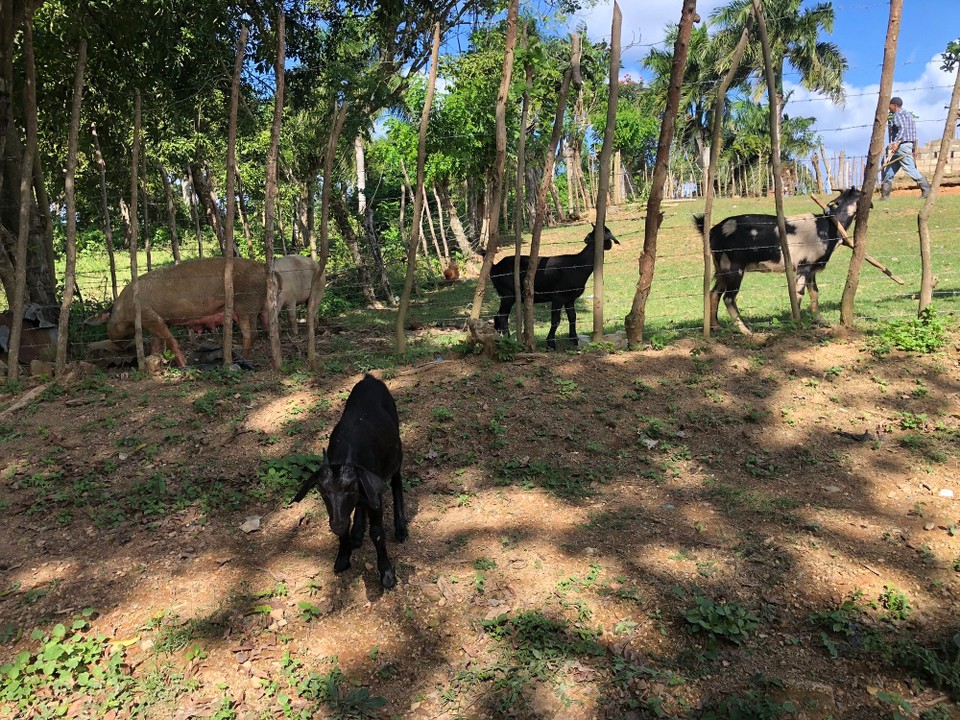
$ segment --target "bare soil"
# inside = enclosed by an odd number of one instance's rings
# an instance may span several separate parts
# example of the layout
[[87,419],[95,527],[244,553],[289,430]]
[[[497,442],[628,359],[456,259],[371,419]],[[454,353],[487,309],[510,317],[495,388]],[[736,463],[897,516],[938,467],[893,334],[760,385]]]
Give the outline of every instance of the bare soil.
[[[142,678],[164,666],[184,675],[173,694],[137,711],[149,717],[211,717],[224,697],[238,718],[363,716],[319,702],[295,678],[340,668],[342,697],[362,687],[387,702],[368,716],[415,718],[617,718],[684,717],[779,717],[775,714],[721,714],[724,697],[794,703],[797,718],[891,718],[896,695],[915,709],[960,719],[955,700],[920,670],[890,663],[863,639],[880,636],[937,649],[960,629],[960,536],[960,378],[955,343],[938,355],[872,355],[865,339],[822,328],[784,337],[727,338],[708,346],[688,339],[660,350],[608,353],[553,353],[494,363],[466,356],[381,373],[400,407],[411,539],[398,545],[388,519],[388,550],[399,572],[396,590],[381,590],[369,541],[355,553],[352,568],[338,576],[331,571],[336,547],[319,496],[286,505],[297,485],[264,476],[267,461],[322,450],[357,375],[314,376],[251,372],[230,383],[218,375],[170,371],[155,379],[131,380],[129,372],[51,392],[0,425],[0,481],[4,487],[0,546],[0,628],[7,628],[0,663],[38,645],[29,635],[93,606],[96,631],[124,644],[128,672]],[[738,645],[717,634],[716,652],[685,616],[701,598],[756,614],[757,624]],[[864,608],[847,636],[810,619],[853,598]],[[876,602],[895,588],[909,599],[910,611],[898,614]],[[79,691],[70,715],[98,716]],[[260,523],[252,533],[240,528],[253,515]]]

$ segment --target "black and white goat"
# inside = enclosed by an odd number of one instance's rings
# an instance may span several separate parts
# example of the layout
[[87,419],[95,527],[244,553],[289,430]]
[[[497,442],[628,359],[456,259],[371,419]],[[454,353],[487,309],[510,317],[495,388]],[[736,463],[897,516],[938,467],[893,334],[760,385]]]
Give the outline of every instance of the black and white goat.
[[[551,302],[551,326],[547,339],[547,346],[552,349],[556,348],[555,335],[560,322],[561,309],[565,309],[569,324],[569,339],[577,343],[575,302],[584,293],[586,284],[594,269],[595,234],[593,229],[584,239],[585,247],[579,253],[540,257],[534,281],[534,303]],[[509,315],[516,301],[514,282],[515,255],[509,255],[492,266],[490,277],[501,301],[493,322],[498,333],[507,334],[509,327]],[[530,259],[528,255],[521,255],[520,259],[521,289],[525,285]],[[619,242],[605,225],[604,230],[604,249],[609,250]]]
[[386,487],[385,479],[389,477],[392,491],[395,537],[400,543],[408,538],[400,471],[402,456],[398,414],[395,401],[384,383],[368,374],[352,388],[341,417],[330,436],[328,450],[324,452],[321,467],[304,482],[293,500],[299,502],[314,486],[318,487],[328,512],[331,531],[339,538],[339,548],[333,571],[340,573],[349,568],[352,550],[361,546],[368,519],[371,539],[376,547],[378,571],[383,588],[392,588],[396,583],[395,572],[387,554],[383,524],[383,497]]
[[[710,244],[714,265],[714,285],[711,292],[711,327],[719,329],[718,309],[721,296],[729,314],[742,333],[750,333],[749,328],[742,322],[736,301],[744,273],[750,271],[785,272],[776,215],[744,214],[729,217],[713,226],[710,231]],[[823,214],[809,214],[786,218],[786,229],[792,264],[796,274],[796,290],[800,296],[809,287],[811,308],[815,316],[819,316],[819,297],[816,275],[827,263],[840,240],[840,236],[834,218],[847,231],[856,215],[856,207],[862,192],[851,187],[832,200]],[[704,223],[704,215],[695,215],[693,220],[702,236]]]

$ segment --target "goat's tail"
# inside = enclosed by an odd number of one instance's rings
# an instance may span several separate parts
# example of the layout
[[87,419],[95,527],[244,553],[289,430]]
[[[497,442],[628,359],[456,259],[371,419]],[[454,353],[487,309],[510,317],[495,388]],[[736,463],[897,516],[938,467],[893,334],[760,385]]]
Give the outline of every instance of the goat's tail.
[[693,219],[695,224],[698,229],[698,232],[702,235],[704,230],[704,226],[705,214],[694,214]]
[[294,502],[300,502],[307,494],[310,490],[317,486],[317,477],[318,473],[315,472],[310,475],[303,483],[293,499]]

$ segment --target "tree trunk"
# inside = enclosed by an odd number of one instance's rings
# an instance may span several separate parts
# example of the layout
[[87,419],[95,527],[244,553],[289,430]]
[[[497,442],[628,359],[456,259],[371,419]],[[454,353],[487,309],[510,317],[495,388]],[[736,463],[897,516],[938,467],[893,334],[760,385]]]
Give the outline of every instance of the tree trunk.
[[142,156],[142,174],[140,186],[140,190],[143,196],[143,217],[144,239],[144,247],[147,273],[152,271],[152,238],[149,229],[149,205],[147,185],[147,170],[146,151],[145,147]]
[[248,33],[248,29],[245,24],[241,29],[237,47],[234,71],[231,89],[228,125],[226,169],[226,215],[224,239],[224,315],[223,338],[223,368],[229,368],[233,361],[232,343],[234,306],[234,261],[235,255],[234,240],[236,205],[236,132],[239,97],[239,87]]
[[115,302],[118,294],[115,257],[114,252],[114,243],[110,218],[106,184],[106,172],[105,163],[103,158],[95,124],[91,124],[91,128],[94,144],[96,159],[100,175],[101,200],[103,216],[103,228],[108,255],[112,290],[112,297]]
[[574,33],[571,44],[571,64],[563,75],[559,91],[552,133],[545,157],[543,173],[536,195],[534,220],[531,234],[530,257],[523,292],[524,344],[531,353],[535,348],[534,323],[534,288],[539,259],[540,240],[546,213],[546,196],[553,176],[556,151],[563,129],[563,124],[570,85],[575,78],[579,81],[580,77],[581,36]]
[[449,189],[446,181],[442,181],[435,184],[434,188],[438,195],[440,204],[447,215],[452,233],[459,249],[462,255],[466,258],[470,258],[474,253],[463,227],[456,209],[450,198]]
[[[934,208],[950,150],[950,144],[956,130],[956,115],[951,110],[947,117],[941,141],[935,170],[931,183],[931,190],[926,199],[924,206],[918,214],[918,228],[920,240],[922,271],[919,309],[921,313],[931,304],[934,284],[932,269],[931,246],[928,221]],[[956,63],[958,67],[950,103],[948,109],[956,108],[960,102],[960,63]]]
[[817,187],[817,192],[822,195],[825,191],[824,181],[819,159],[815,152],[811,153],[810,160],[815,176]]
[[603,339],[604,303],[603,304],[604,278],[605,223],[611,173],[611,165],[618,98],[620,55],[620,40],[622,16],[618,3],[614,0],[610,54],[608,108],[603,142],[599,160],[596,217],[594,232],[594,265],[593,340],[598,343]]
[[32,19],[28,17],[24,23],[23,36],[26,144],[24,148],[21,169],[19,221],[16,246],[14,295],[9,306],[11,310],[11,324],[8,348],[8,378],[12,382],[19,378],[19,354],[23,320],[23,311],[26,303],[27,281],[28,243],[30,234],[34,162],[38,142],[37,121],[36,80],[32,25]]
[[389,306],[393,307],[396,306],[396,300],[393,293],[382,254],[373,219],[373,206],[368,204],[364,216],[363,221],[364,229],[374,262],[380,277],[380,282]]
[[239,174],[237,180],[237,208],[243,229],[244,233],[247,250],[247,256],[250,260],[254,258],[254,251],[252,233],[246,209],[245,196],[245,191]]
[[194,222],[196,239],[198,251],[198,258],[203,259],[203,251],[202,232],[199,212],[198,207],[198,199],[193,173],[192,164],[186,166],[189,191],[188,195],[191,214]]
[[437,219],[443,247],[445,260],[449,265],[450,255],[450,251],[443,219],[443,211],[438,193],[437,192],[435,184],[432,188],[437,210]]
[[655,269],[658,231],[663,216],[660,210],[665,180],[668,173],[671,146],[673,139],[680,94],[692,30],[693,23],[699,20],[696,9],[696,0],[684,0],[677,38],[675,43],[665,111],[663,116],[654,171],[646,210],[644,247],[639,262],[639,278],[631,310],[624,321],[629,345],[636,345],[642,342],[645,319],[646,304],[651,290]]
[[171,238],[171,248],[175,264],[179,264],[181,259],[176,217],[176,211],[172,187],[169,176],[165,168],[161,165],[159,169],[163,184],[165,194],[168,228]]
[[267,268],[267,286],[265,311],[267,316],[273,370],[279,370],[282,364],[278,319],[277,298],[278,291],[277,280],[274,264],[274,241],[279,149],[281,126],[283,111],[285,48],[285,15],[280,12],[276,30],[277,52],[275,67],[275,103],[271,131],[271,139],[268,151],[265,176],[264,223],[264,245]]
[[854,316],[854,302],[866,249],[870,207],[876,185],[881,155],[883,151],[883,139],[892,89],[898,39],[901,23],[903,0],[891,0],[880,85],[862,191],[862,195],[858,203],[856,222],[853,240],[854,246],[841,301],[841,324],[845,327],[852,327]]
[[145,367],[145,356],[143,344],[142,316],[139,292],[137,245],[138,216],[137,212],[138,196],[138,159],[140,147],[141,112],[141,98],[140,89],[135,89],[135,112],[131,158],[131,195],[129,231],[130,265],[132,291],[134,308],[134,338],[138,368],[142,372]]
[[201,167],[198,161],[190,164],[193,185],[199,202],[204,209],[209,223],[217,238],[222,254],[224,253],[224,221],[220,212],[219,201],[214,187],[205,167]]
[[753,0],[753,7],[759,30],[765,65],[770,115],[771,156],[779,237],[793,320],[799,325],[801,321],[800,305],[796,285],[796,270],[792,262],[783,207],[783,182],[781,168],[780,133],[780,98],[777,88],[764,14],[759,0]]
[[717,166],[722,150],[722,129],[726,94],[740,66],[741,61],[749,40],[753,14],[751,13],[745,25],[738,43],[729,59],[729,68],[718,88],[715,102],[712,113],[712,127],[710,151],[705,184],[705,205],[703,225],[703,331],[705,339],[709,341],[713,314],[710,287],[712,268],[712,254],[710,246],[710,232],[712,225],[712,210],[714,202],[714,180]]
[[366,213],[366,180],[365,157],[365,152],[362,135],[359,132],[354,139],[355,158],[357,181],[358,211],[361,217]]
[[62,374],[66,365],[70,314],[76,281],[76,219],[75,180],[77,161],[77,151],[84,73],[87,50],[87,38],[81,38],[79,47],[68,141],[68,155],[65,182],[66,210],[66,263],[63,298],[59,317],[55,369],[57,377]]
[[[417,167],[417,191],[414,210],[414,218],[418,217],[421,211],[424,192],[424,169],[426,158],[426,145],[429,116],[435,92],[440,41],[440,26],[438,22],[434,27],[427,92],[419,129]],[[406,351],[405,323],[415,276],[418,226],[415,221],[407,249],[407,266],[404,287],[398,310],[395,328],[398,354],[404,355]]]
[[350,222],[350,218],[342,193],[333,193],[330,197],[331,209],[345,243],[350,251],[351,257],[358,272],[361,291],[364,297],[367,307],[377,307],[378,303],[373,288],[370,276],[361,254],[358,239]]
[[43,255],[50,273],[55,277],[55,256],[53,238],[54,232],[52,219],[50,210],[51,204],[46,188],[45,179],[45,174],[43,170],[41,154],[37,152],[34,156],[34,187],[36,196],[37,210],[42,231],[41,233],[43,250]]
[[567,219],[575,219],[580,217],[578,208],[576,204],[574,191],[575,177],[573,163],[573,150],[570,142],[565,142],[563,148],[563,154],[565,159],[566,169],[568,208]]
[[500,231],[498,217],[504,192],[503,192],[507,145],[506,132],[506,106],[512,76],[517,35],[518,0],[510,0],[507,19],[505,52],[502,68],[501,83],[495,108],[496,146],[494,164],[491,181],[491,201],[489,207],[489,237],[486,247],[486,252],[477,281],[470,318],[475,320],[479,318],[484,298],[486,283],[493,265],[499,242]]
[[[523,311],[520,262],[524,211],[524,194],[526,174],[526,139],[530,110],[530,95],[532,90],[534,67],[528,57],[524,64],[525,78],[517,153],[517,163],[515,183],[515,194],[516,198],[514,227],[515,252],[514,273],[513,282],[515,302],[515,324],[518,343],[523,339]],[[524,21],[522,39],[522,52],[526,57],[527,45],[527,23]]]

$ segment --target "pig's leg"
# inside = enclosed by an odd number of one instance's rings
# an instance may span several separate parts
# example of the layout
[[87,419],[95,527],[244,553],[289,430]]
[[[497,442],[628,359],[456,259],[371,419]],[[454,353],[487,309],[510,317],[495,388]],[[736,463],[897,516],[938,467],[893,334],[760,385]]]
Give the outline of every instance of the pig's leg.
[[236,319],[240,326],[243,339],[242,352],[244,358],[249,358],[252,348],[257,336],[256,316],[245,315]]
[[178,344],[165,322],[157,313],[149,309],[142,309],[141,314],[142,326],[154,336],[154,342],[158,338],[162,340],[172,351],[180,367],[185,367],[187,363],[184,355],[180,349]]

